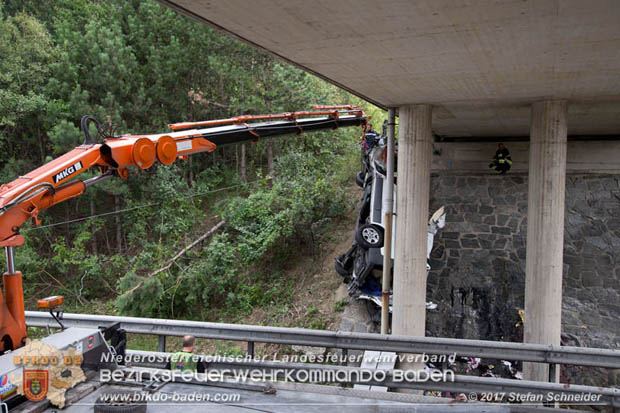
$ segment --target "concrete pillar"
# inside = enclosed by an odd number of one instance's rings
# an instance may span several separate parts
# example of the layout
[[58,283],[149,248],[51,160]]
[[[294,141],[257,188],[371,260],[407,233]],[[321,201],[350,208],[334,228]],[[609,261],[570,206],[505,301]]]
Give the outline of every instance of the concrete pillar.
[[[550,100],[532,104],[532,111],[529,158],[528,193],[528,218],[526,263],[524,342],[560,346],[561,327],[563,246],[567,134],[566,118],[567,114],[567,102],[560,100]],[[550,375],[548,364],[524,363],[524,379],[529,380],[548,381],[551,376],[556,383],[559,379],[558,366],[553,367]]]
[[385,222],[384,245],[383,270],[382,279],[382,298],[381,321],[381,334],[385,335],[389,334],[389,299],[392,281],[392,243],[393,193],[394,173],[395,143],[395,115],[396,111],[393,107],[388,109],[387,142],[386,173],[385,183],[387,190],[383,202],[383,209],[385,212],[384,224]]
[[430,171],[432,152],[431,105],[408,105],[399,108],[399,131],[397,173],[397,194],[395,250],[393,296],[392,334],[398,335],[425,336],[426,266],[427,223],[429,215]]

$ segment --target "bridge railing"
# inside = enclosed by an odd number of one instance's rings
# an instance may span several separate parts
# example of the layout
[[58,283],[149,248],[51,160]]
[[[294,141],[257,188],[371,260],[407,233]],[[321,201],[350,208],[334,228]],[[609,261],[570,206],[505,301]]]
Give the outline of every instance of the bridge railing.
[[[247,342],[250,353],[254,343],[269,343],[360,350],[390,351],[400,353],[451,355],[510,360],[597,367],[620,369],[620,350],[562,346],[550,346],[537,344],[426,337],[417,337],[328,331],[290,328],[175,320],[99,315],[71,314],[65,313],[62,320],[65,327],[97,328],[120,322],[123,329],[130,333],[159,336],[159,351],[165,351],[164,345],[166,336],[183,336],[189,334],[199,338]],[[57,322],[47,313],[42,312],[26,311],[26,322],[29,327],[59,328]]]
[[[540,401],[552,405],[554,400],[562,404],[573,405],[583,404],[616,407],[620,411],[620,389],[543,382],[511,379],[457,375],[445,380],[403,380],[398,378],[394,370],[385,370],[365,380],[361,380],[363,368],[357,367],[346,367],[331,365],[250,359],[230,357],[212,357],[207,359],[209,363],[209,370],[229,371],[258,370],[278,372],[277,376],[282,379],[288,373],[292,374],[298,371],[331,373],[335,376],[344,372],[350,379],[350,384],[359,384],[416,390],[431,390],[444,392],[473,394],[480,395],[486,401],[505,402],[518,401],[530,404]],[[133,366],[165,369],[166,362],[173,354],[167,353],[132,350],[127,350],[127,354],[134,361]]]
[[[97,328],[119,323],[129,333],[159,336],[158,352],[165,352],[165,337],[191,335],[200,338],[231,341],[248,342],[248,355],[254,356],[254,343],[265,343],[333,348],[339,348],[345,352],[349,350],[371,350],[397,353],[451,355],[520,361],[620,369],[620,350],[561,346],[549,346],[537,344],[425,337],[418,337],[312,330],[305,329],[217,323],[177,320],[74,314],[66,313],[62,320],[64,327]],[[620,409],[620,389],[569,385],[528,381],[479,377],[457,376],[455,381],[443,383],[405,383],[404,387],[435,390],[484,392],[529,391],[538,394],[595,394],[600,396],[599,403]],[[58,324],[49,313],[26,311],[26,322],[29,327],[59,328]],[[403,387],[403,384],[388,380],[381,384],[391,387]],[[233,363],[237,368],[259,366],[248,362]],[[289,365],[278,363],[281,367],[292,369],[300,368],[300,365]],[[323,366],[319,368],[336,368],[336,366]]]

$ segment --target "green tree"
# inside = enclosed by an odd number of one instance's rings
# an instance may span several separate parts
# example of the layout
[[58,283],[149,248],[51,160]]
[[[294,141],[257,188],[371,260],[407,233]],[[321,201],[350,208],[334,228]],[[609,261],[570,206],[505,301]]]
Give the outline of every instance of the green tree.
[[[50,71],[49,64],[54,57],[55,51],[50,37],[44,26],[33,17],[22,13],[5,17],[0,9],[0,90],[0,165],[4,165],[0,171],[0,179],[4,182],[9,181],[45,159],[45,141],[40,137],[49,103],[44,90]],[[21,155],[27,153],[32,155],[31,160]]]
[[[191,161],[130,171],[130,180],[113,179],[89,188],[83,196],[57,206],[41,214],[46,223],[62,223],[45,229],[23,229],[29,243],[18,251],[28,292],[38,285],[51,295],[58,291],[81,302],[120,295],[116,301],[119,311],[140,315],[206,317],[212,309],[238,308],[246,312],[278,295],[278,279],[264,268],[274,266],[298,249],[309,248],[327,221],[340,217],[345,209],[342,183],[351,178],[356,164],[358,130],[351,129],[302,134],[245,146],[248,181],[261,180],[257,185],[239,185],[237,148],[222,147],[212,154],[193,155]],[[83,139],[78,120],[86,114],[117,125],[120,133],[162,132],[169,122],[210,119],[239,115],[311,109],[312,104],[359,103],[358,99],[306,73],[149,0],[6,0],[0,14],[0,178],[2,184],[77,146]],[[210,227],[213,215],[225,215],[229,226],[203,248],[189,253],[168,270],[149,278],[149,273],[167,263],[173,253]],[[270,186],[263,177],[275,171],[275,178]],[[64,223],[100,214],[96,219]]]

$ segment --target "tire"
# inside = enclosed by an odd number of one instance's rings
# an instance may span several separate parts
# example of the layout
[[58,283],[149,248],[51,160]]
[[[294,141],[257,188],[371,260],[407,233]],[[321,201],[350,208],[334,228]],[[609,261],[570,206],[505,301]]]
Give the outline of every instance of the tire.
[[[102,393],[97,399],[94,406],[94,413],[145,413],[147,409],[147,403],[140,397],[141,392],[129,390],[116,390]],[[125,401],[112,401],[114,397],[121,397],[124,396],[129,399]]]
[[364,187],[364,176],[363,172],[359,172],[356,176],[355,180],[357,185],[362,188]]
[[384,230],[380,226],[373,224],[364,224],[359,227],[356,233],[355,238],[358,244],[364,248],[368,249],[371,248],[379,248],[383,247],[384,243]]
[[352,270],[347,270],[337,258],[334,262],[335,269],[337,273],[346,279],[346,278],[350,278],[351,274],[352,274]]

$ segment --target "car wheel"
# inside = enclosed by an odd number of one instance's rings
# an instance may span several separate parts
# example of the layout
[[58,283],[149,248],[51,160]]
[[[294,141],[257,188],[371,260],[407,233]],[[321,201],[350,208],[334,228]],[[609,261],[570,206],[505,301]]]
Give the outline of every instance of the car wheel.
[[359,227],[356,233],[356,240],[358,244],[367,249],[370,248],[379,248],[383,247],[384,241],[384,232],[382,228],[376,225],[372,224],[364,224]]
[[357,185],[362,188],[364,187],[364,176],[363,172],[359,172],[356,176],[355,180]]

